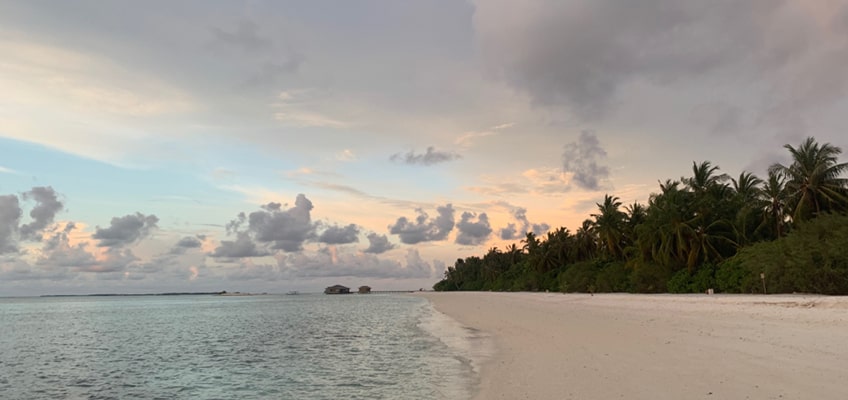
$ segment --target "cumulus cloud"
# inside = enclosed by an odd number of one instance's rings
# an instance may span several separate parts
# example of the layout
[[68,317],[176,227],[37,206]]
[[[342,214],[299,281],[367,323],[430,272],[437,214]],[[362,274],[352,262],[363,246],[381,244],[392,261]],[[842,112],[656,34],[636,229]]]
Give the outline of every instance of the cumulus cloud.
[[[461,216],[460,220],[456,225],[458,232],[455,242],[461,245],[468,245],[475,246],[484,243],[489,237],[492,232],[492,229],[486,213],[479,214],[479,217],[472,213],[468,212],[464,212]],[[477,222],[472,221],[477,216]]]
[[563,158],[563,170],[564,172],[573,174],[573,180],[577,186],[590,190],[596,190],[600,189],[600,182],[608,178],[609,174],[609,168],[599,163],[601,160],[606,158],[606,151],[602,148],[596,135],[592,131],[584,130],[581,133],[577,141],[567,144],[564,149]]
[[22,196],[25,201],[31,199],[36,202],[36,206],[31,210],[29,214],[33,221],[28,224],[25,224],[20,227],[21,238],[27,240],[40,240],[42,231],[53,223],[55,215],[64,208],[63,203],[58,200],[57,194],[52,187],[33,187],[30,191],[26,192]]
[[416,244],[421,242],[445,240],[454,227],[454,210],[451,203],[437,208],[438,216],[433,219],[429,219],[429,215],[422,209],[417,209],[418,215],[413,222],[405,217],[398,218],[395,224],[389,226],[390,233],[399,235],[401,242],[408,244]]
[[44,242],[41,255],[37,261],[38,265],[54,267],[66,267],[82,269],[90,268],[98,263],[95,256],[86,250],[87,243],[83,242],[72,246],[69,240],[69,235],[77,226],[73,223],[69,223],[60,231],[55,233]]
[[546,223],[531,223],[528,219],[526,215],[527,210],[524,208],[517,208],[513,210],[513,217],[516,219],[517,223],[509,223],[506,228],[502,228],[499,233],[502,240],[510,240],[523,239],[528,232],[531,232],[538,236],[543,234],[549,231],[550,225]]
[[23,212],[18,196],[13,194],[0,196],[0,254],[18,252],[18,240],[40,241],[42,233],[53,224],[55,215],[63,209],[63,205],[58,199],[57,193],[50,187],[34,187],[20,196],[24,200],[35,200],[35,205],[29,213],[32,222],[21,225],[21,219]]
[[331,226],[322,232],[318,238],[319,243],[334,244],[348,244],[360,241],[358,236],[360,231],[358,226],[354,224],[350,224],[342,227],[335,225]]
[[440,151],[436,150],[433,146],[427,148],[425,153],[416,154],[414,150],[404,154],[400,153],[393,154],[390,158],[391,161],[404,163],[410,165],[423,165],[428,166],[445,162],[453,161],[461,158],[461,155],[452,152]]
[[92,238],[99,240],[98,247],[119,247],[138,242],[148,236],[151,231],[157,228],[157,224],[159,220],[155,215],[145,215],[138,212],[135,214],[131,214],[121,217],[113,217],[108,228],[97,228]]
[[176,246],[183,248],[199,248],[202,244],[202,239],[201,235],[191,237],[193,236],[188,236],[184,237],[177,242]]
[[251,257],[258,257],[270,255],[270,252],[263,248],[259,248],[247,232],[239,232],[236,236],[236,240],[222,240],[219,246],[215,248],[210,255],[215,258],[232,259]]
[[16,236],[19,229],[19,225],[22,212],[19,203],[18,197],[14,195],[4,195],[0,197],[0,254],[8,253],[17,251],[17,243]]
[[171,250],[169,254],[183,254],[189,249],[194,249],[202,247],[203,240],[205,240],[205,235],[196,235],[194,236],[186,236],[180,239],[174,246]]
[[385,252],[394,248],[395,246],[389,242],[387,235],[380,235],[372,232],[366,236],[369,241],[369,247],[364,250],[365,253],[380,254]]
[[134,266],[136,262],[140,260],[130,249],[115,247],[111,247],[105,253],[105,259],[95,264],[79,268],[80,271],[102,274],[112,273],[110,277],[105,278],[110,279],[123,278],[123,275],[113,273],[121,273]]
[[272,202],[261,206],[262,211],[256,211],[249,214],[239,213],[236,219],[229,222],[226,226],[227,234],[236,234],[236,241],[224,241],[210,254],[214,257],[223,258],[231,258],[256,257],[270,255],[272,250],[282,250],[288,252],[300,251],[307,240],[314,238],[316,226],[311,220],[312,203],[304,194],[298,194],[293,207],[284,210],[282,203]]
[[258,211],[248,214],[248,229],[259,243],[270,243],[272,249],[278,249],[286,251],[300,251],[303,243],[314,234],[314,225],[311,221],[310,213],[313,208],[313,203],[302,194],[297,194],[295,206],[283,212],[279,203],[270,203],[263,207],[265,211]]

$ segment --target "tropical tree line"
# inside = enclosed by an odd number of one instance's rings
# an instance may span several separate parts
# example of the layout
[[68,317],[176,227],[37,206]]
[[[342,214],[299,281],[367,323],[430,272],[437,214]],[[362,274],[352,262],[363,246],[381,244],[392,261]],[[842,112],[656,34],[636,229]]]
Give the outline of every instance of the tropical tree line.
[[657,193],[652,194],[647,203],[622,204],[618,197],[606,195],[593,214],[574,231],[562,227],[539,237],[529,231],[524,239],[503,249],[491,248],[483,255],[460,259],[445,271],[444,279],[434,285],[435,290],[548,291],[577,292],[702,292],[710,288],[721,292],[744,293],[810,292],[848,295],[848,180],[844,177],[848,164],[838,160],[841,149],[828,143],[820,144],[812,136],[796,147],[785,145],[791,156],[791,164],[773,164],[763,179],[747,171],[731,177],[709,161],[693,162],[691,176],[661,182]]

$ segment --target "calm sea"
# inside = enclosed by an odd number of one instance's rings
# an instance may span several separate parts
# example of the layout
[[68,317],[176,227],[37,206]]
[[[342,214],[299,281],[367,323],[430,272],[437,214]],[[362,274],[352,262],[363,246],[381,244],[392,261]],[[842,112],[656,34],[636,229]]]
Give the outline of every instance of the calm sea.
[[317,294],[243,297],[185,296],[18,298],[0,299],[0,399],[324,399],[468,399],[472,394],[478,357],[485,356],[485,340],[434,310],[425,299],[404,295],[360,295],[330,296]]

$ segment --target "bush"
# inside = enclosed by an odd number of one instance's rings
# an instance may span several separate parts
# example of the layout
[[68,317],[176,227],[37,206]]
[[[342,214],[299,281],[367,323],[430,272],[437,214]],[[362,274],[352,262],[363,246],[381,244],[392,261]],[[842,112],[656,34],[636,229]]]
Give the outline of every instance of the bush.
[[668,268],[659,264],[646,262],[642,262],[634,265],[633,270],[630,275],[630,288],[633,292],[642,293],[661,293],[667,291],[667,283],[671,274]]
[[726,260],[720,264],[716,272],[715,278],[717,291],[727,293],[753,293],[756,288],[756,284],[759,278],[751,271],[745,268],[736,256]]
[[669,293],[690,293],[690,289],[691,275],[688,270],[684,268],[673,274],[668,281],[667,285],[667,289]]
[[620,262],[610,262],[603,266],[597,274],[595,282],[595,290],[598,292],[625,292],[629,291],[630,281],[630,270],[626,268],[625,264]]
[[722,284],[732,288],[735,282],[739,282],[740,292],[762,292],[762,284],[759,278],[760,272],[764,273],[767,293],[786,293],[799,292],[838,295],[848,294],[848,216],[826,214],[801,224],[787,236],[772,242],[762,242],[741,250],[736,256],[725,262],[720,271]]
[[585,261],[570,265],[566,270],[559,275],[560,291],[565,292],[587,292],[595,290],[594,285],[598,269],[594,261]]
[[668,291],[671,293],[704,293],[708,289],[716,287],[716,281],[715,277],[716,269],[712,263],[707,263],[700,266],[693,275],[687,269],[683,269],[672,275],[668,282]]

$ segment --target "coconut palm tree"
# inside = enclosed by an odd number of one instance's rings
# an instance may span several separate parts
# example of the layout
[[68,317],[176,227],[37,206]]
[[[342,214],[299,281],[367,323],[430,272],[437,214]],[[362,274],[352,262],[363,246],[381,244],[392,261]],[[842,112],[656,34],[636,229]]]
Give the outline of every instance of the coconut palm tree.
[[788,193],[789,204],[792,219],[796,221],[803,221],[814,217],[824,212],[841,210],[845,210],[848,205],[848,197],[845,192],[848,188],[848,180],[841,175],[848,169],[848,163],[839,163],[837,157],[841,153],[841,149],[828,143],[818,144],[813,137],[808,137],[797,148],[787,144],[783,146],[791,153],[792,163],[787,166],[778,163],[771,166],[770,170],[786,179],[785,186]]
[[762,219],[762,215],[761,210],[763,206],[761,199],[762,185],[764,181],[753,174],[746,171],[742,171],[737,179],[731,179],[733,192],[732,201],[732,207],[736,209],[735,223],[733,227],[736,234],[736,240],[741,246],[751,242]]
[[623,253],[623,243],[625,227],[626,214],[619,210],[621,203],[618,197],[614,197],[607,194],[605,196],[603,204],[596,203],[599,213],[590,215],[594,218],[594,227],[601,245],[610,256],[615,259],[620,258]]
[[738,179],[731,178],[733,189],[738,199],[739,199],[743,202],[749,202],[753,201],[758,197],[760,190],[760,186],[765,182],[752,173],[744,171],[740,174]]
[[760,200],[763,204],[762,213],[762,221],[757,231],[768,230],[771,238],[778,238],[783,236],[785,231],[785,225],[787,218],[786,214],[788,194],[785,187],[785,178],[775,170],[770,170],[768,180],[766,181],[760,194]]
[[695,193],[704,193],[714,186],[719,185],[723,185],[729,178],[729,176],[725,174],[716,174],[719,170],[719,166],[713,166],[710,161],[704,161],[699,164],[693,161],[693,176],[690,178],[682,178],[683,183]]
[[575,236],[576,242],[576,259],[579,261],[592,260],[597,252],[597,247],[596,236],[593,222],[588,219],[583,221],[581,227],[577,229]]

